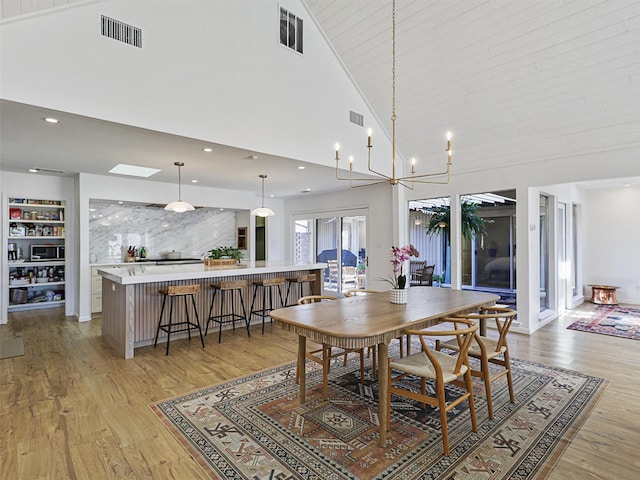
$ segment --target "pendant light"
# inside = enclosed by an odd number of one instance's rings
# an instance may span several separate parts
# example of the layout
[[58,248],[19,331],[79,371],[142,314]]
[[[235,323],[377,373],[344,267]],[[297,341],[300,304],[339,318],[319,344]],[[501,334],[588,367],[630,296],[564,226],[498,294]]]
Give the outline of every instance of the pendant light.
[[262,174],[258,177],[262,179],[262,206],[255,209],[251,211],[251,215],[262,217],[266,217],[275,215],[274,211],[264,206],[264,181],[267,176],[268,175]]
[[170,203],[165,206],[165,210],[170,211],[181,213],[187,211],[191,211],[196,210],[194,206],[187,202],[183,202],[181,199],[181,172],[180,168],[185,164],[182,162],[173,162],[178,168],[178,183],[179,191],[178,200]]

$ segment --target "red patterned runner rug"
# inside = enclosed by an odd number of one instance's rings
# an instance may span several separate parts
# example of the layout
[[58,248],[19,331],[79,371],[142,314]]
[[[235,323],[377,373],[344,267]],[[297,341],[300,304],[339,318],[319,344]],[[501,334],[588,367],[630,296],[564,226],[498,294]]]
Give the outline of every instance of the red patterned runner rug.
[[212,479],[437,479],[441,480],[502,479],[540,479],[547,475],[596,402],[603,389],[605,380],[568,370],[517,360],[512,361],[516,404],[510,404],[505,383],[493,382],[495,419],[488,419],[483,385],[474,379],[479,432],[472,432],[466,403],[451,411],[449,419],[451,457],[443,456],[440,428],[439,412],[429,407],[424,410],[408,401],[393,398],[393,414],[387,449],[378,447],[377,383],[369,378],[364,386],[359,383],[358,366],[355,357],[345,368],[339,362],[332,366],[328,402],[321,401],[321,373],[316,364],[307,364],[308,403],[300,406],[293,362],[151,405],[152,410]]
[[614,306],[598,305],[592,314],[569,325],[567,328],[584,332],[595,333],[637,340],[640,340],[640,308],[620,306]]

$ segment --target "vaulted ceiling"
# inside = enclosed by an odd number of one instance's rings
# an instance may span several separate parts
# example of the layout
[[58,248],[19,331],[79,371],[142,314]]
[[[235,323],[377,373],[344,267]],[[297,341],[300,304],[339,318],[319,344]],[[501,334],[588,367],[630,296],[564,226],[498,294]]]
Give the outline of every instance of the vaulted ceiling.
[[[423,168],[437,168],[444,160],[445,132],[453,129],[457,168],[470,171],[613,150],[639,143],[638,95],[629,95],[640,82],[638,63],[640,4],[634,0],[610,2],[587,0],[576,2],[548,0],[528,1],[397,1],[396,99],[398,148],[404,158],[419,157]],[[117,134],[122,140],[110,153],[135,163],[136,156],[144,156],[150,141],[162,145],[167,154],[189,160],[190,150],[202,142],[66,114],[66,121],[75,126],[73,147],[69,139],[27,129],[31,116],[40,114],[30,107],[3,101],[1,106],[2,169],[21,171],[27,166],[38,166],[55,170],[92,172],[90,159],[99,157],[95,142]],[[391,132],[392,57],[390,0],[349,1],[341,0],[303,0],[350,75],[382,123]],[[270,162],[279,165],[269,188],[280,197],[292,197],[306,187],[316,192],[339,189],[329,168],[296,159],[280,158],[261,153],[253,160],[255,152],[239,150],[237,156],[247,162]],[[206,178],[200,185],[260,191],[257,179],[245,178],[237,166],[212,178],[205,172],[185,173],[185,177]],[[2,15],[5,19],[32,13],[29,8],[58,8],[65,1],[13,2],[2,0]],[[305,165],[307,177],[291,177],[291,170]],[[169,171],[157,181],[175,181],[175,172]],[[216,151],[225,152],[228,147],[216,146]]]

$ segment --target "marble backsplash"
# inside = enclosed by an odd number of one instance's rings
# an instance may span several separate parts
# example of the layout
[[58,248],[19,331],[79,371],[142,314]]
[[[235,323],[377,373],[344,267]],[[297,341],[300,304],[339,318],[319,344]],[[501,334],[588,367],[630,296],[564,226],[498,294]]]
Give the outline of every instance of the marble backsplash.
[[203,208],[190,212],[178,213],[166,211],[160,207],[141,205],[121,204],[93,199],[90,203],[89,238],[90,263],[119,263],[123,261],[129,246],[146,248],[148,258],[160,258],[164,254],[173,251],[180,252],[183,258],[202,258],[208,250],[221,246],[237,246],[237,225],[236,212],[209,208]]

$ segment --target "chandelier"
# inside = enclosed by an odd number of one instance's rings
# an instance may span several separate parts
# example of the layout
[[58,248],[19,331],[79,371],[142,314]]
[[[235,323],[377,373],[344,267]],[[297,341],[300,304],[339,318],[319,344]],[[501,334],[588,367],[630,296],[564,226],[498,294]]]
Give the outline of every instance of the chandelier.
[[353,176],[353,156],[349,156],[349,177],[341,177],[339,171],[340,149],[339,143],[335,145],[336,179],[349,181],[352,188],[388,182],[392,185],[401,185],[413,190],[415,183],[445,184],[449,182],[452,155],[451,140],[451,132],[448,131],[445,151],[447,152],[446,169],[440,172],[416,175],[416,159],[411,159],[411,176],[396,176],[396,169],[396,85],[396,0],[393,0],[392,5],[392,113],[391,117],[392,127],[392,154],[391,177],[385,174],[375,170],[371,167],[372,131],[369,127],[367,134],[367,147],[368,171],[382,178],[378,181],[374,178],[361,178]]

